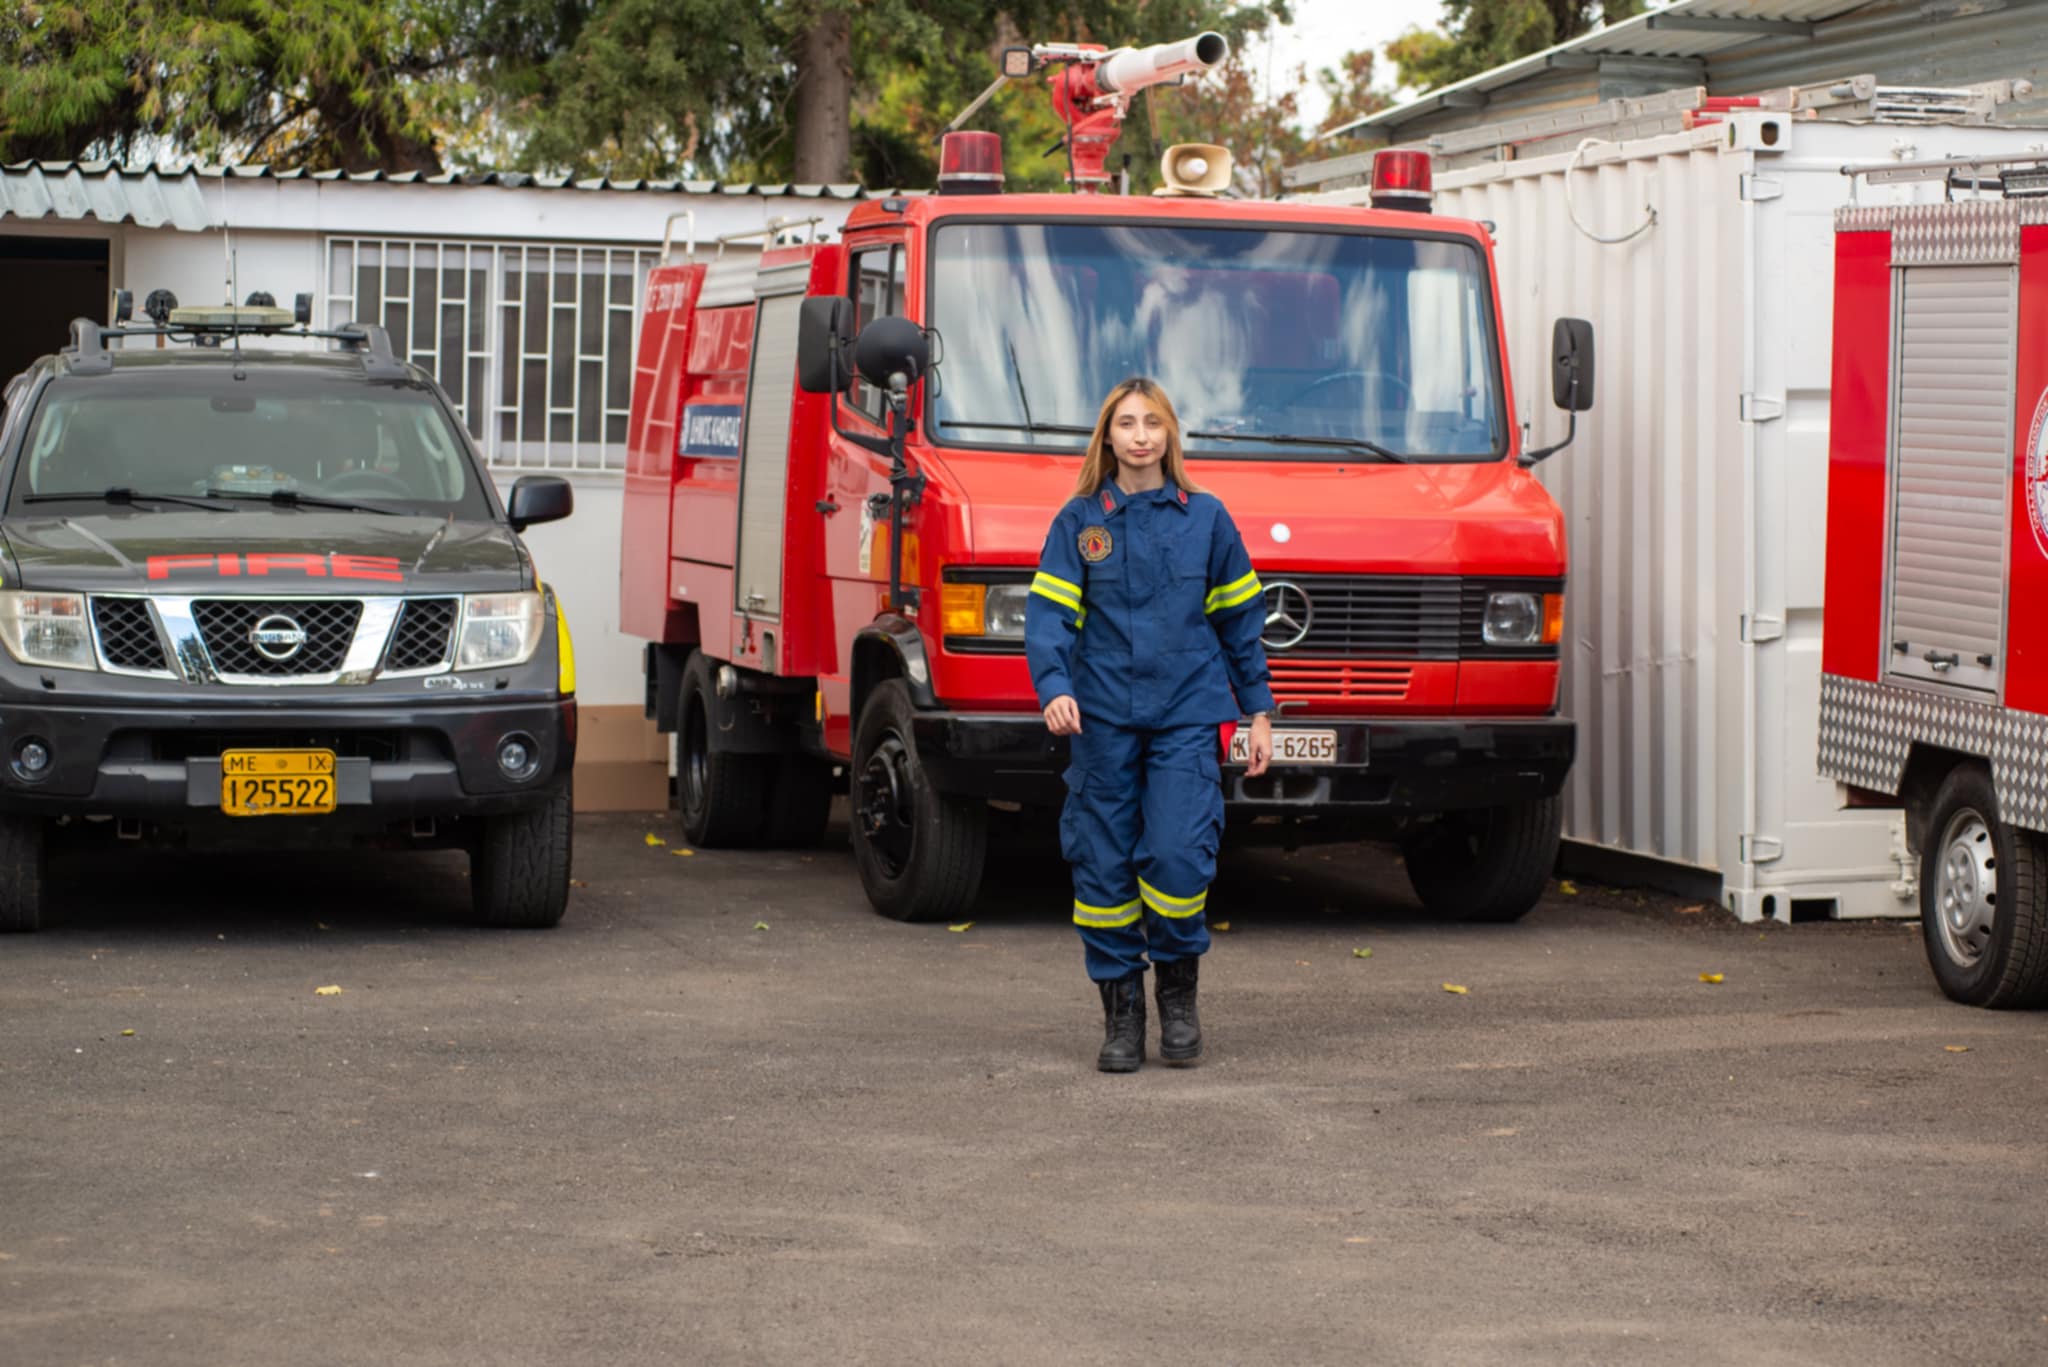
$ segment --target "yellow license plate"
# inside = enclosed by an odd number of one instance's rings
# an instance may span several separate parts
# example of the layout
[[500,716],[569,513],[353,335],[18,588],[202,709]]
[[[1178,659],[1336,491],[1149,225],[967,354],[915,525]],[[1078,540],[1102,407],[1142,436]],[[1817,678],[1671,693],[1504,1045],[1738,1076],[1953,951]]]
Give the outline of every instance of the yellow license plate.
[[222,753],[221,808],[229,816],[301,815],[331,813],[336,807],[335,754],[326,750],[230,750]]

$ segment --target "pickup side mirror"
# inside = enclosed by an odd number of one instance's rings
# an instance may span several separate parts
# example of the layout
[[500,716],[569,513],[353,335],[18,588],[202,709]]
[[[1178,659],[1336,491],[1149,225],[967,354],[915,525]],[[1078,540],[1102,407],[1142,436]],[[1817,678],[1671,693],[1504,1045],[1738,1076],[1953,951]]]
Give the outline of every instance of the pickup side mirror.
[[1595,389],[1595,353],[1593,327],[1589,321],[1573,318],[1558,318],[1554,324],[1552,350],[1552,384],[1554,405],[1569,412],[1587,411],[1593,406]]
[[572,513],[574,504],[573,488],[568,481],[556,476],[529,475],[520,477],[513,485],[508,502],[509,519],[514,530],[521,531],[532,525],[564,519]]
[[851,333],[853,314],[851,301],[842,295],[804,298],[800,310],[797,357],[798,383],[803,392],[815,394],[843,392],[851,386],[855,371],[843,351]]

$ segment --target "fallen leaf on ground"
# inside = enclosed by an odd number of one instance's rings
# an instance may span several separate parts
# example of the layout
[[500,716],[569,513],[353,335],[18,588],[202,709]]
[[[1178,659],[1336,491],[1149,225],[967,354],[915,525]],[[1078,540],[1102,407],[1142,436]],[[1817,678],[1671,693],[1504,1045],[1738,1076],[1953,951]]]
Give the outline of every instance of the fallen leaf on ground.
[[1486,1137],[1513,1137],[1519,1134],[1518,1129],[1513,1127],[1499,1127],[1487,1130]]
[[757,921],[753,926],[753,930],[758,931],[768,931],[770,928],[769,924],[764,921]]
[[316,922],[316,930],[325,931],[331,930],[331,926],[325,923]]
[[1215,922],[1210,927],[1211,930],[1217,932],[1229,932],[1231,929],[1231,923],[1227,921]]
[[136,1035],[136,1031],[133,1029],[125,1029],[120,1032],[122,1037],[132,1037]]
[[971,921],[950,925],[946,928],[953,933],[961,933],[971,929],[974,923]]
[[1706,908],[1704,904],[1697,904],[1684,907],[1678,909],[1679,914],[1690,915],[1703,913]]
[[1349,1236],[1344,1239],[1344,1243],[1355,1245],[1369,1244],[1373,1241],[1371,1236]]
[[695,849],[685,848],[676,848],[669,851],[672,856],[679,857],[693,857],[696,853]]
[[1571,880],[1559,880],[1558,889],[1561,894],[1569,896],[1578,895],[1579,889]]
[[1972,1051],[1970,1046],[1956,1045],[1945,1045],[1944,1050],[1951,1053],[1963,1053]]
[[1724,973],[1703,973],[1698,974],[1700,982],[1710,984],[1721,984],[1724,980]]
[[570,886],[577,888],[587,888],[589,885],[587,881],[578,879],[570,879]]
[[1466,986],[1449,983],[1443,983],[1441,987],[1443,992],[1459,995],[1468,995],[1470,989]]
[[647,846],[652,847],[661,847],[666,845],[665,839],[653,833],[649,832],[644,835],[644,841]]
[[315,988],[316,995],[325,996],[334,996],[342,994],[343,990],[339,985],[327,985]]
[[1295,961],[1296,966],[1304,966],[1302,967],[1311,966],[1310,961],[1304,960]]
[[1372,957],[1373,952],[1371,948],[1365,947],[1354,947],[1352,953],[1355,958],[1366,959]]

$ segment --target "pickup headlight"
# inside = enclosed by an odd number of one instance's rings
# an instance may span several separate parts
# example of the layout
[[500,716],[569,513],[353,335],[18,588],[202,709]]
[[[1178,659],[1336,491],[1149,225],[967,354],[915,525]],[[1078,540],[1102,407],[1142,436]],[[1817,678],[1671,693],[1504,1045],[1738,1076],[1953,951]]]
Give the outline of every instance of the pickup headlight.
[[97,669],[85,595],[0,591],[0,639],[16,660],[24,664],[87,670]]
[[949,582],[941,585],[941,617],[943,634],[949,637],[981,637],[990,639],[1022,641],[1029,584]]
[[519,665],[532,658],[540,645],[546,613],[543,597],[538,591],[501,594],[470,595],[465,598],[462,626],[456,653],[455,669],[476,669]]
[[1482,623],[1482,640],[1488,646],[1531,646],[1557,644],[1562,636],[1563,595],[1513,591],[1489,593]]

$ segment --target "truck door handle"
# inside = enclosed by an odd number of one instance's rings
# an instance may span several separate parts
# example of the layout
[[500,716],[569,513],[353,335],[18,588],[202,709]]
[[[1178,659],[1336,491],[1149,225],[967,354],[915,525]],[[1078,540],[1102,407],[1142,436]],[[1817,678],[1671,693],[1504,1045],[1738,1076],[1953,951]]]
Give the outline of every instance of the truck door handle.
[[814,506],[818,513],[828,516],[835,514],[840,510],[840,505],[835,501],[827,499],[817,501]]
[[1959,664],[1959,656],[1954,653],[1945,653],[1930,649],[1924,653],[1923,658],[1936,672],[1945,672]]

